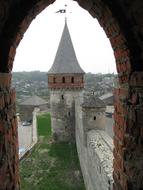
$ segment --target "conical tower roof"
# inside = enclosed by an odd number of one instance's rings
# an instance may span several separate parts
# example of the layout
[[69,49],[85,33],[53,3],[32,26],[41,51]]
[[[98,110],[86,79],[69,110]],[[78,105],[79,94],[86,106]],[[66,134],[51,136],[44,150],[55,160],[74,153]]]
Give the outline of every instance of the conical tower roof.
[[67,25],[66,21],[65,20],[65,24],[61,39],[59,45],[54,62],[51,68],[48,72],[48,74],[81,74],[83,73],[84,75],[84,72],[80,66],[76,57],[76,56],[72,42],[69,31]]

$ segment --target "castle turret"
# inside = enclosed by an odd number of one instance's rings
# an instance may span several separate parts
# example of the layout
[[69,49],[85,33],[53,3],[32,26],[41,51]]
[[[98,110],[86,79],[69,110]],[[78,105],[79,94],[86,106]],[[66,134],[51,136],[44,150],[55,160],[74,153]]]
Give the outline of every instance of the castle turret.
[[58,49],[56,55],[54,62],[51,68],[48,72],[48,87],[51,89],[58,89],[62,88],[67,89],[79,88],[83,88],[84,85],[83,80],[84,71],[81,68],[77,60],[76,56],[71,39],[67,25],[66,21],[65,24],[63,32]]
[[65,25],[56,55],[54,62],[51,68],[48,73],[48,86],[50,90],[50,99],[51,109],[52,127],[53,135],[57,141],[73,141],[75,138],[75,113],[74,106],[75,98],[81,93],[84,86],[84,72],[81,68],[76,57],[69,31],[67,25],[66,21],[65,20]]

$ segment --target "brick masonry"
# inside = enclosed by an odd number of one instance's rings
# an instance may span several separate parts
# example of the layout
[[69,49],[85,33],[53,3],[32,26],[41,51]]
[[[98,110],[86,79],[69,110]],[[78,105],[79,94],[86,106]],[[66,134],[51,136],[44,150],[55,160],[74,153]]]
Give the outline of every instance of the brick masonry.
[[11,74],[6,74],[0,73],[0,188],[1,190],[12,189],[18,190],[19,188],[19,177],[18,164],[19,160],[18,155],[18,141],[17,126],[17,122],[15,114],[16,113],[15,106],[15,90],[10,88],[11,86]]
[[128,86],[124,87],[120,87],[119,89],[115,89],[114,93],[115,99],[115,110],[114,117],[115,121],[114,130],[114,143],[115,147],[114,152],[114,171],[113,175],[115,183],[114,185],[114,189],[123,189],[138,190],[143,187],[143,181],[140,179],[143,179],[142,165],[143,161],[143,154],[142,150],[143,142],[142,130],[143,122],[142,115],[143,117],[143,111],[142,107],[143,99],[142,100],[143,93],[142,86],[143,82],[142,73],[135,72],[130,78]]
[[[60,74],[61,75],[49,75],[48,73],[48,88],[53,89],[82,89],[84,87],[84,83],[83,78],[84,78],[83,74],[77,74],[67,75],[69,74],[64,75]],[[63,83],[63,79],[64,77],[64,81]]]

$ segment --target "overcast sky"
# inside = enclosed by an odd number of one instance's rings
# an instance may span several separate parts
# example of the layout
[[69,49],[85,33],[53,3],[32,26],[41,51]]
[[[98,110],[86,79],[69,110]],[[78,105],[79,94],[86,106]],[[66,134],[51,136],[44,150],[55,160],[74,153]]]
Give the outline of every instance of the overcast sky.
[[62,33],[65,22],[65,14],[55,13],[57,10],[65,8],[65,4],[67,4],[67,22],[70,33],[74,47],[79,63],[85,72],[99,73],[116,73],[116,69],[113,51],[111,47],[110,43],[103,30],[98,23],[96,19],[92,18],[89,13],[80,7],[76,2],[72,2],[72,0],[58,0],[53,4],[51,5],[38,15],[34,21],[31,24],[19,46],[17,49],[17,52],[14,63],[13,71],[29,71],[38,70],[47,72],[50,68],[53,63],[58,46]]

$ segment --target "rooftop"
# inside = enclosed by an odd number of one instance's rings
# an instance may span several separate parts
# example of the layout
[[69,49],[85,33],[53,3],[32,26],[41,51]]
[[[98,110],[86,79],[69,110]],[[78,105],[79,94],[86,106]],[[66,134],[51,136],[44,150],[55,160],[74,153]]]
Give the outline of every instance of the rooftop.
[[112,92],[108,92],[110,93],[107,93],[99,97],[100,100],[104,100],[108,98],[113,97],[113,93]]
[[105,107],[105,106],[104,102],[97,97],[93,95],[89,95],[91,96],[84,96],[84,98],[83,102],[82,107],[87,108],[100,108]]
[[34,106],[38,106],[47,104],[47,102],[41,98],[35,95],[32,96],[21,103],[19,104],[22,105],[28,105],[31,106],[29,105]]
[[71,73],[80,74],[84,74],[84,72],[80,66],[77,59],[72,42],[69,31],[67,25],[66,21],[65,20],[65,24],[61,39],[59,45],[54,62],[51,68],[48,72],[48,74],[73,74]]

